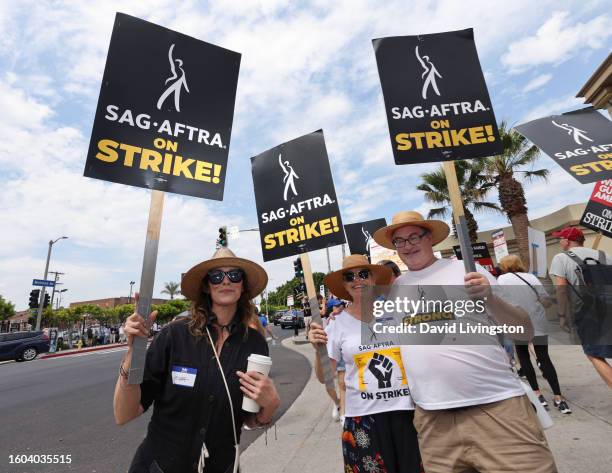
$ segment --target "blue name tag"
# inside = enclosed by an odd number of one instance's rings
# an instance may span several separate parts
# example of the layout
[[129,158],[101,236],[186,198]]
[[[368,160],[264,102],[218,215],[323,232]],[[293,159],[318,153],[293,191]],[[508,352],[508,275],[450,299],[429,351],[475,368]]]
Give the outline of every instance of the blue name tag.
[[193,387],[194,386],[197,373],[197,369],[183,366],[173,365],[172,368],[172,381],[174,385],[189,387]]

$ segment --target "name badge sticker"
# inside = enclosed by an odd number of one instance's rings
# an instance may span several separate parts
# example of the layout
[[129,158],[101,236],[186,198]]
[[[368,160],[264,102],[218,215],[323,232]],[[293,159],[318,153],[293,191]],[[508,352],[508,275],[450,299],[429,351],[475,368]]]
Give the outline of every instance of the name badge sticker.
[[173,365],[172,368],[172,381],[174,385],[189,387],[193,387],[194,386],[197,373],[197,369],[183,366]]

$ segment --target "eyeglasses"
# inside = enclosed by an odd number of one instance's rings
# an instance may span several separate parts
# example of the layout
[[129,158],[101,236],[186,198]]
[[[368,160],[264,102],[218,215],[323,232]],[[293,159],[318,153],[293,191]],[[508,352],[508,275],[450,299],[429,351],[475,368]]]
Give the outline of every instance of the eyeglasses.
[[428,230],[424,230],[421,234],[412,234],[406,239],[399,237],[393,239],[392,242],[397,249],[405,247],[406,242],[408,242],[412,245],[417,245],[429,232]]
[[239,269],[232,269],[228,271],[224,271],[217,269],[218,270],[213,270],[208,273],[208,278],[211,283],[215,285],[221,284],[226,276],[233,283],[238,283],[242,281],[244,276],[243,270]]
[[369,269],[362,269],[356,274],[353,272],[349,272],[343,273],[343,280],[346,282],[350,282],[354,281],[356,277],[357,277],[362,280],[366,280],[370,277],[371,273]]

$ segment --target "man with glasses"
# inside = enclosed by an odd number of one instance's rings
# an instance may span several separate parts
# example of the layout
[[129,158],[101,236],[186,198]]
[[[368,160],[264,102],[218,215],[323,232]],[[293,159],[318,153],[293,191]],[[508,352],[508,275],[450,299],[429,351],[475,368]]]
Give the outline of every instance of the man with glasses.
[[[503,349],[494,336],[458,335],[423,336],[402,335],[402,357],[412,397],[416,405],[414,423],[418,433],[424,468],[428,473],[515,471],[556,472],[554,460],[536,416],[519,379],[510,369]],[[415,301],[436,294],[436,298],[454,302],[464,294],[466,299],[484,302],[486,312],[480,315],[482,319],[497,325],[522,325],[525,332],[516,338],[527,339],[532,337],[533,328],[525,311],[509,304],[497,295],[496,281],[485,269],[477,265],[477,271],[465,274],[463,262],[436,258],[432,248],[449,235],[449,227],[442,221],[424,219],[418,212],[406,211],[394,215],[392,224],[378,230],[373,237],[383,247],[396,250],[409,270],[396,279],[388,300],[394,300],[393,296]],[[427,326],[446,327],[449,323],[464,322],[454,311],[443,314],[423,311],[400,314],[402,325],[413,325],[420,331],[420,320],[434,321]]]

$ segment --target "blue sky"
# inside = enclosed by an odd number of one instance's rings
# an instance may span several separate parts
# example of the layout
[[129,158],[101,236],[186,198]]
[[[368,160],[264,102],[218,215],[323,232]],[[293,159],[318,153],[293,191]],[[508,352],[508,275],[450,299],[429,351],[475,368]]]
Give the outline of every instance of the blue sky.
[[[50,269],[64,272],[65,302],[128,295],[130,280],[139,281],[149,199],[149,191],[82,177],[90,133],[115,12],[131,14],[241,53],[242,57],[224,202],[215,202],[168,194],[161,235],[155,295],[166,281],[178,281],[182,272],[212,254],[218,226],[226,224],[248,229],[257,225],[249,158],[282,142],[323,127],[344,223],[390,216],[401,209],[417,209],[425,214],[430,207],[416,188],[421,173],[435,169],[436,165],[394,166],[371,39],[388,36],[422,34],[474,27],[480,58],[498,121],[504,119],[513,124],[582,107],[575,94],[610,51],[611,37],[609,3],[604,1],[345,1],[281,2],[126,0],[120,2],[0,1],[0,209],[3,223],[0,235],[0,293],[22,309],[26,307],[32,279],[42,277],[48,240],[68,235],[54,247]],[[534,219],[569,204],[588,200],[592,185],[581,186],[544,155],[538,164],[553,171],[548,185],[537,184],[526,186],[530,217]],[[236,253],[262,262],[258,236],[247,232],[230,244]],[[265,264],[273,288],[293,275],[290,258]],[[488,214],[479,217],[481,230],[506,225],[505,217]],[[314,270],[327,271],[324,251],[311,254]],[[331,248],[332,268],[340,265],[340,247]]]

